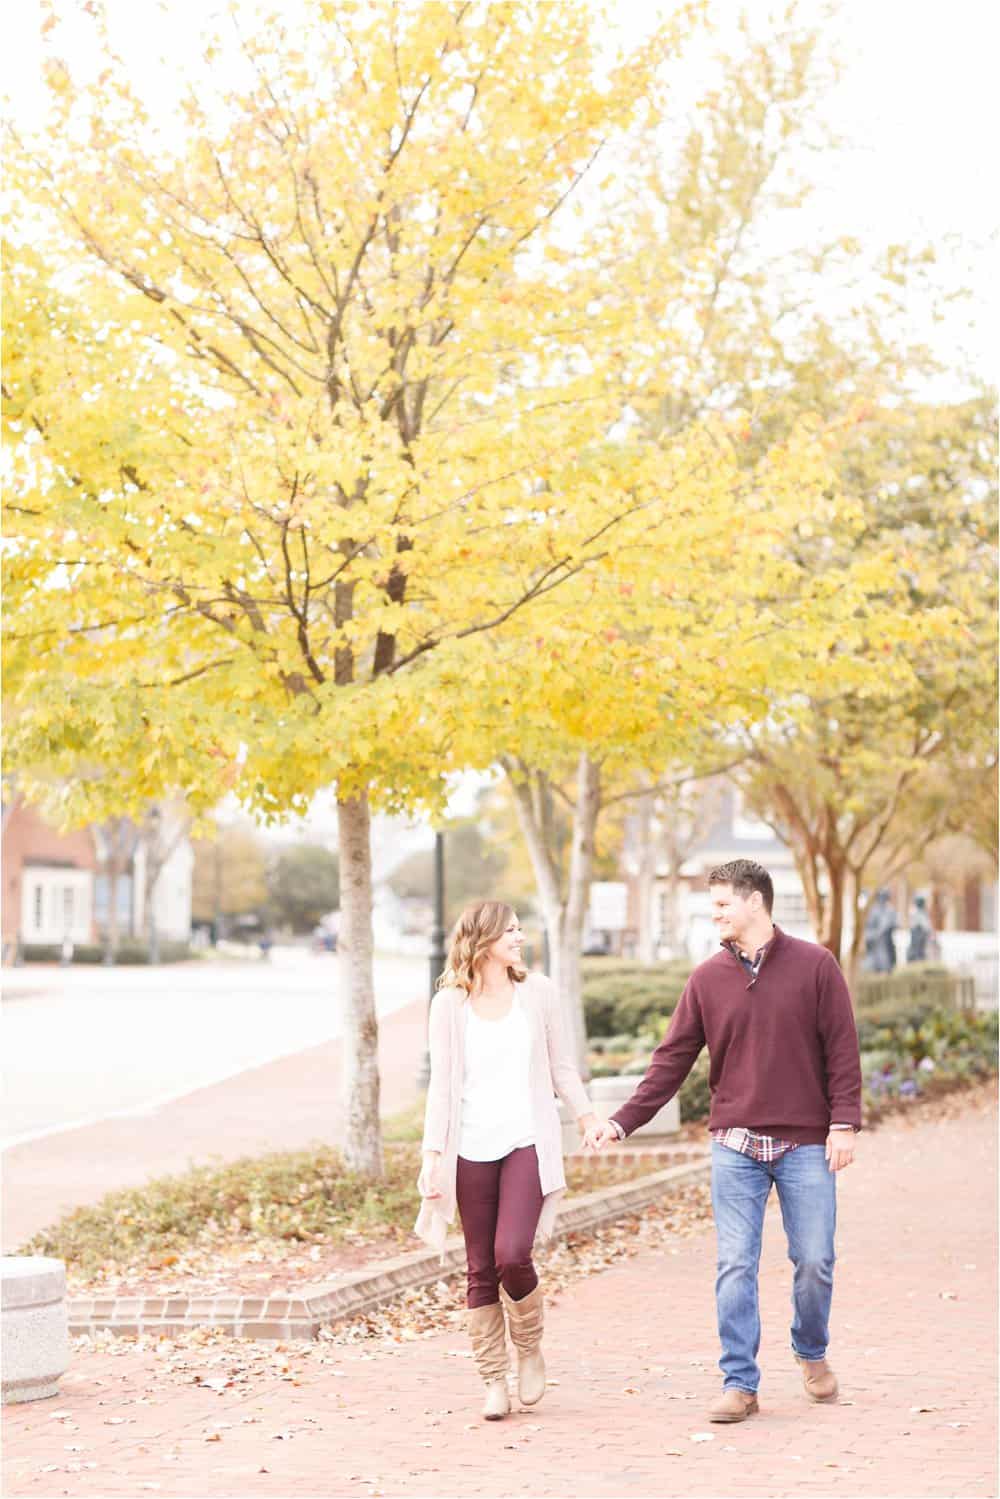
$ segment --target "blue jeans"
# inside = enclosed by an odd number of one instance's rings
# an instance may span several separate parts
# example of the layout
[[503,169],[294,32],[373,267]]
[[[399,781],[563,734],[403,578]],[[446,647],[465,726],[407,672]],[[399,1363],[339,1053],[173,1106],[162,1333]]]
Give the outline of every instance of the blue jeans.
[[790,1260],[794,1264],[791,1341],[796,1356],[809,1361],[825,1358],[832,1291],[836,1213],[835,1174],[828,1169],[824,1144],[803,1144],[771,1163],[760,1162],[712,1141],[712,1200],[717,1232],[718,1257],[716,1287],[718,1324],[722,1353],[720,1361],[725,1387],[756,1393],[761,1376],[756,1359],[760,1343],[758,1274],[765,1209],[772,1183],[776,1184]]

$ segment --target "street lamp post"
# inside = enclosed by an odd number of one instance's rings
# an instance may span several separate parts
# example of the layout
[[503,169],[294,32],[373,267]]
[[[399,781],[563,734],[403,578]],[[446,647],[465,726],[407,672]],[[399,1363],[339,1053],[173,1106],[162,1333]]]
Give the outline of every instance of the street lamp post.
[[[435,993],[437,982],[445,967],[444,886],[445,877],[444,854],[444,834],[438,830],[435,834],[434,863],[434,923],[431,935],[428,1017],[430,1005]],[[430,1061],[429,1048],[425,1047],[418,1082],[421,1089],[426,1089],[430,1079]]]

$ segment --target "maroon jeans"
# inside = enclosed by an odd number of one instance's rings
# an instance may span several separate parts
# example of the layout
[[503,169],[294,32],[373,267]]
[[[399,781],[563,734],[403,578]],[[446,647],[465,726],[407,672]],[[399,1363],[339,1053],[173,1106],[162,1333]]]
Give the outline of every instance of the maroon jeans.
[[533,1145],[514,1150],[499,1161],[476,1162],[457,1157],[457,1200],[467,1251],[467,1307],[474,1308],[498,1302],[500,1284],[514,1301],[529,1295],[539,1282],[531,1258],[533,1242],[543,1202],[536,1151]]

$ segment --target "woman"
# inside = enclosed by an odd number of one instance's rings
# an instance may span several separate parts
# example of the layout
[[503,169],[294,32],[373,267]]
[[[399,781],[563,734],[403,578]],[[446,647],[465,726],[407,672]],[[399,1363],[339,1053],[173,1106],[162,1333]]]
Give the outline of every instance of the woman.
[[519,1398],[527,1406],[540,1400],[545,1390],[545,1368],[541,1353],[543,1297],[531,1256],[535,1235],[548,1239],[565,1182],[556,1091],[573,1111],[583,1132],[598,1123],[564,1040],[558,996],[549,978],[527,973],[521,962],[522,935],[513,908],[496,900],[471,904],[460,917],[453,934],[447,967],[432,1003],[429,1032],[431,1071],[427,1100],[419,1190],[423,1199],[415,1230],[428,1244],[442,1248],[457,1205],[466,1243],[468,1271],[468,1322],[475,1360],[486,1387],[483,1418],[496,1421],[510,1413],[504,1308],[518,1361]]

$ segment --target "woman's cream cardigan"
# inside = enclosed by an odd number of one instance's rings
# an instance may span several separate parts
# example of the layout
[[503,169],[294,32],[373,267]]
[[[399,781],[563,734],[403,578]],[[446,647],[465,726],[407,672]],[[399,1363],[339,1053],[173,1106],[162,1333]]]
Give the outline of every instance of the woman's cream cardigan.
[[[558,1093],[577,1118],[593,1111],[566,1042],[558,994],[550,978],[531,973],[518,988],[518,995],[531,1026],[530,1079],[540,1180],[544,1200],[537,1233],[544,1240],[550,1237],[560,1197],[565,1190],[560,1119],[554,1094]],[[441,988],[432,1000],[429,1027],[430,1077],[426,1106],[423,1151],[440,1151],[440,1198],[423,1200],[415,1226],[416,1235],[441,1252],[456,1213],[456,1177],[463,1077],[466,992],[459,987]]]

